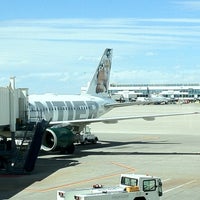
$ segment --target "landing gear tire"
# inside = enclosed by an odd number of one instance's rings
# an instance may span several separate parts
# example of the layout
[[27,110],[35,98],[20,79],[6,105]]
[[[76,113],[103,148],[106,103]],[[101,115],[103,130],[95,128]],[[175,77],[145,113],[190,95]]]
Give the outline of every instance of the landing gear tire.
[[75,145],[73,143],[71,146],[67,147],[67,149],[66,150],[68,154],[73,154],[75,150]]
[[65,153],[69,154],[73,154],[75,150],[75,145],[73,144],[65,148],[61,148],[60,151],[61,154],[67,154]]
[[0,158],[0,171],[7,171],[8,169],[8,161],[7,163],[6,159],[2,158]]

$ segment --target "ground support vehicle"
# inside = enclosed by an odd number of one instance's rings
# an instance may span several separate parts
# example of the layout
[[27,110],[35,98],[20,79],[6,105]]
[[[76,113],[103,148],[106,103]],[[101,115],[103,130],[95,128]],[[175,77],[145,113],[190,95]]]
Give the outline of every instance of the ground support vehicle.
[[62,190],[57,191],[57,200],[112,200],[116,199],[120,200],[124,199],[131,200],[159,200],[162,195],[162,183],[160,178],[151,176],[144,175],[128,174],[122,174],[121,177],[119,186],[108,187],[104,187],[100,184],[96,184],[92,186],[94,187],[90,189],[67,190],[66,191]]
[[96,144],[98,140],[98,137],[93,134],[91,134],[90,127],[88,126],[86,126],[83,131],[79,134],[76,134],[75,138],[75,142],[78,143],[84,144],[91,143]]

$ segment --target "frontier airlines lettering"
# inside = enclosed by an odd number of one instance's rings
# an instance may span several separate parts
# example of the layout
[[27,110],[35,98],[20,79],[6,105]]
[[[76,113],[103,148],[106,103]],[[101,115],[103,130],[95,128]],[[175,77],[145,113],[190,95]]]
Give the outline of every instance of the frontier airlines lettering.
[[77,119],[90,119],[98,117],[99,105],[94,101],[47,101],[43,102],[35,101],[34,104],[30,104],[30,120],[33,121],[37,120],[42,118],[48,120],[52,119],[54,121],[79,120]]

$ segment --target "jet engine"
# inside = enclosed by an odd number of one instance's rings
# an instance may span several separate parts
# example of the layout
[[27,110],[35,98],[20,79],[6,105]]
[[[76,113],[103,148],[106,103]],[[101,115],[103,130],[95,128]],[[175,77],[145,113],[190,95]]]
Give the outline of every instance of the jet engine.
[[66,127],[50,127],[52,128],[47,128],[43,136],[42,144],[41,148],[45,151],[54,151],[58,150],[62,152],[66,152],[70,154],[72,154],[73,153],[75,149],[74,142],[74,135],[72,131]]

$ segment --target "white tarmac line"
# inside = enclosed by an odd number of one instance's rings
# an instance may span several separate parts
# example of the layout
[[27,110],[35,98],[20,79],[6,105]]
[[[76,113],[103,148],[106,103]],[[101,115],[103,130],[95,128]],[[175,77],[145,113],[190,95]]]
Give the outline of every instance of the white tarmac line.
[[168,179],[162,180],[162,182],[165,182],[171,180],[169,177]]
[[181,185],[175,187],[167,190],[162,193],[167,193],[179,188],[180,188],[193,183],[194,182],[196,182],[196,180],[191,180],[193,181],[190,181]]

